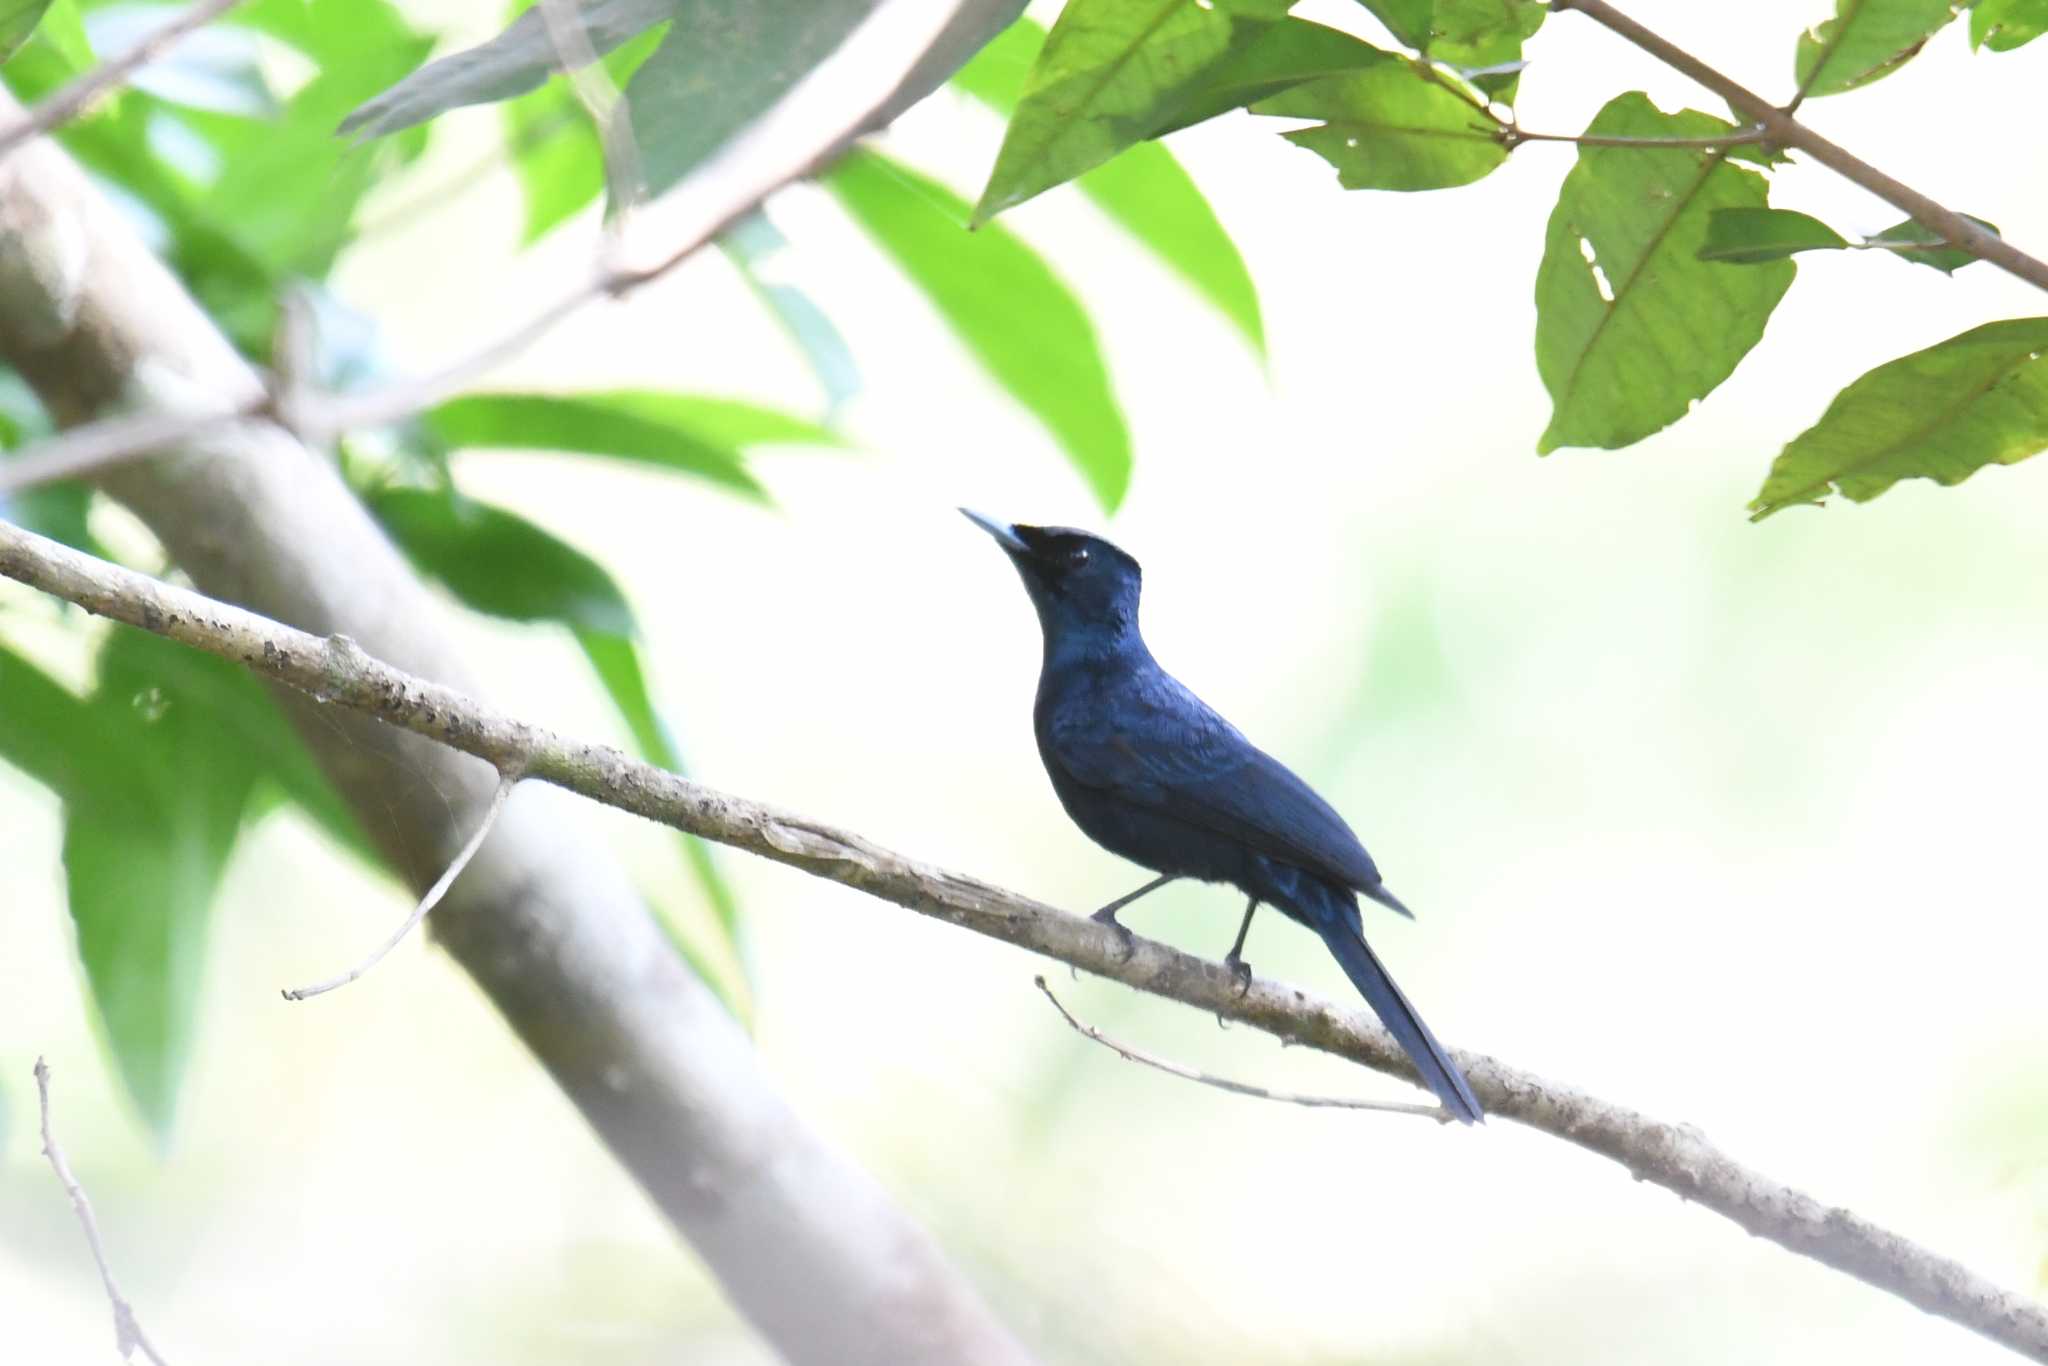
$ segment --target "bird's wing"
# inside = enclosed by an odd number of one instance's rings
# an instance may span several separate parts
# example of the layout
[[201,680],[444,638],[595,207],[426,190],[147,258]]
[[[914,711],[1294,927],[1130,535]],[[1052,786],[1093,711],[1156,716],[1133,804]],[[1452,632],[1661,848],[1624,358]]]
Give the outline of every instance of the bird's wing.
[[1375,890],[1382,880],[1370,856],[1344,820],[1299,777],[1253,745],[1231,725],[1175,680],[1161,676],[1113,706],[1053,718],[1050,728],[1050,756],[1074,781],[1239,841],[1257,851],[1363,891]]

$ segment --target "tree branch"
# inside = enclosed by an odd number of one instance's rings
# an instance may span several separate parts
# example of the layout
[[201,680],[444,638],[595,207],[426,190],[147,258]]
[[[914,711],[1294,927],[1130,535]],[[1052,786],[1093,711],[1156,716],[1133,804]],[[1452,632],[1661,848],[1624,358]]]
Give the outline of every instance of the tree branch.
[[[973,879],[906,858],[858,836],[783,809],[737,797],[632,760],[614,748],[566,738],[373,659],[346,637],[320,638],[149,578],[0,523],[0,577],[15,579],[91,611],[229,659],[331,705],[350,709],[622,810],[750,852],[1109,979],[1257,1027],[1280,1038],[1413,1080],[1413,1069],[1387,1032],[1366,1018],[1274,981],[1256,980],[1247,987],[1226,968]],[[1453,1053],[1489,1111],[1621,1162],[1632,1174],[1724,1215],[1750,1232],[1837,1269],[2041,1361],[2048,1362],[2048,1311],[1847,1210],[1828,1206],[1734,1161],[1689,1127],[1663,1122],[1478,1054]]]
[[1603,0],[1549,0],[1551,10],[1579,12],[1725,99],[1738,115],[1764,129],[1768,143],[1799,150],[1896,207],[1950,243],[2044,290],[2048,290],[2048,263],[2025,252],[1961,214],[1876,169],[1705,62],[1637,23]]
[[112,1310],[118,1351],[125,1361],[138,1349],[153,1366],[167,1366],[162,1356],[148,1338],[132,1308],[115,1283],[105,1251],[90,1200],[72,1172],[53,1134],[49,1066],[40,1056],[32,1069],[38,1090],[42,1151],[66,1192],[81,1225]]
[[0,158],[34,137],[48,132],[84,111],[99,96],[127,79],[134,71],[152,61],[177,40],[219,17],[242,0],[199,0],[195,4],[124,51],[84,73],[0,129]]

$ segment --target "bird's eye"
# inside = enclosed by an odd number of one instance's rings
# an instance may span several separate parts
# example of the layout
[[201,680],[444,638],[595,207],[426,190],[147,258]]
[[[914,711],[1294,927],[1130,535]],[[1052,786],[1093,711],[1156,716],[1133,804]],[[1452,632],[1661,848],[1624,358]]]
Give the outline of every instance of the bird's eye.
[[1074,548],[1069,552],[1067,558],[1070,565],[1076,567],[1084,565],[1089,561],[1090,551],[1087,546],[1083,545]]

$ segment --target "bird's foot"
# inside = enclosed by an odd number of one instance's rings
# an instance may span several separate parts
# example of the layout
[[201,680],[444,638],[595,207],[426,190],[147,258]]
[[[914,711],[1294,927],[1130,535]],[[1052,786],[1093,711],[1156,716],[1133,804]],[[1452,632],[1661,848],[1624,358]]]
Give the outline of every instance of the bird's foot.
[[1224,957],[1223,964],[1231,973],[1238,983],[1238,993],[1241,997],[1247,994],[1253,979],[1253,971],[1251,965],[1233,951]]
[[1135,956],[1136,942],[1134,933],[1118,919],[1116,906],[1109,906],[1093,914],[1090,918],[1097,923],[1105,925],[1115,930],[1118,934],[1122,943],[1123,959],[1127,961]]

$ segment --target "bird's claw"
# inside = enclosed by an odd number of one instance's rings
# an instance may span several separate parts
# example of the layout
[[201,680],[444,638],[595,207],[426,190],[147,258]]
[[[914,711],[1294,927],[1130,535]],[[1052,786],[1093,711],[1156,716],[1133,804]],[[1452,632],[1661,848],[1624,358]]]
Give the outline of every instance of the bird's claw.
[[1242,958],[1233,953],[1224,957],[1223,964],[1238,983],[1238,993],[1240,997],[1248,994],[1253,978],[1252,966]]
[[1113,929],[1119,935],[1123,950],[1122,957],[1123,961],[1129,961],[1136,954],[1136,938],[1133,932],[1118,919],[1115,908],[1106,908],[1093,914],[1090,919]]

